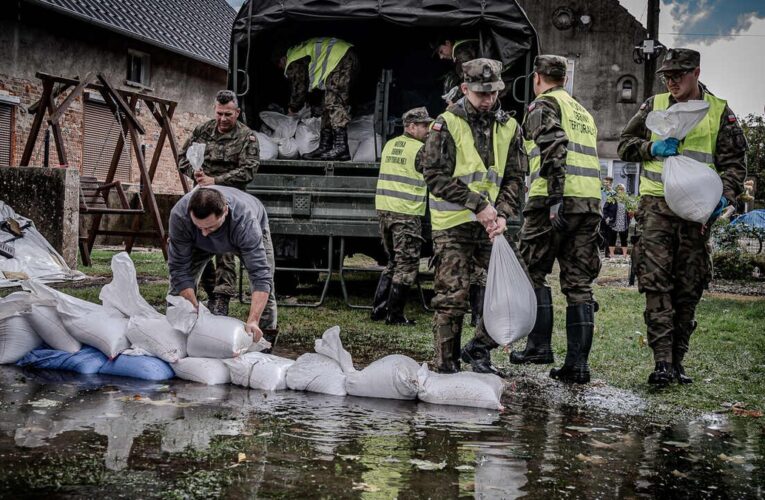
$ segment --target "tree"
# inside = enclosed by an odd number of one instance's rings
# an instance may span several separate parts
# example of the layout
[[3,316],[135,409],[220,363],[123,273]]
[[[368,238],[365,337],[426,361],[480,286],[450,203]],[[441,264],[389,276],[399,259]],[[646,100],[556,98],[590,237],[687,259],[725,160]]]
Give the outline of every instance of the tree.
[[756,190],[754,196],[757,201],[761,204],[765,198],[765,116],[750,114],[742,121],[742,126],[748,145],[747,156],[748,178],[754,178]]

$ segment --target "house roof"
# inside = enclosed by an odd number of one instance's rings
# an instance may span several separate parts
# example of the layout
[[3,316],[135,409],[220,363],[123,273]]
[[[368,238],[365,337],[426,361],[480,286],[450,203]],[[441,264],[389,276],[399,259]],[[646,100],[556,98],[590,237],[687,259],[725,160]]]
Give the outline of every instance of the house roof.
[[223,0],[26,0],[32,3],[122,34],[188,57],[222,68],[227,68],[231,28],[237,13]]

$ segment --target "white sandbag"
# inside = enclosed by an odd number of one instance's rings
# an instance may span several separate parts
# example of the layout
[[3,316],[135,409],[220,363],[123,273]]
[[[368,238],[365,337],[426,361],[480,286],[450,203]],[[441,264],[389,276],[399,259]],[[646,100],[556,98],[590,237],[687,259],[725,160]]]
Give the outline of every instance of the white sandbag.
[[294,138],[298,122],[298,116],[294,117],[271,111],[262,111],[259,115],[261,119],[274,133],[270,136],[274,139]]
[[257,352],[261,352],[272,347],[272,344],[266,340],[262,337],[258,342],[253,342],[247,350],[246,352],[249,353]]
[[57,311],[62,322],[69,334],[81,343],[95,347],[110,358],[114,358],[130,346],[126,335],[128,319],[116,310],[76,298],[55,290],[37,281],[27,280],[21,284],[26,289],[33,291],[38,297],[55,301]]
[[129,321],[126,334],[132,348],[143,351],[151,355],[159,358],[169,363],[175,363],[186,356],[186,336],[181,332],[173,328],[165,316],[155,317],[132,316]]
[[38,305],[33,305],[30,313],[25,316],[35,331],[47,345],[54,349],[74,353],[79,351],[82,347],[82,343],[77,340],[67,331],[54,306]]
[[[662,177],[665,200],[672,211],[683,219],[699,223],[706,223],[719,202],[723,188],[722,182],[718,173],[706,164],[681,154],[676,156],[669,157],[663,160],[663,170]],[[701,99],[675,104],[668,109],[651,111],[646,118],[646,126],[664,140],[671,137],[681,140],[697,125],[703,120],[708,112],[709,104]]]
[[223,361],[219,359],[192,357],[186,357],[173,364],[173,369],[177,377],[182,379],[209,385],[213,385],[226,384],[230,382],[230,370]]
[[104,306],[118,311],[127,317],[140,316],[158,318],[164,317],[158,312],[141,296],[137,281],[137,276],[134,264],[128,252],[120,252],[112,257],[111,268],[113,274],[112,281],[103,287],[99,294],[99,298]]
[[501,410],[505,407],[499,402],[506,383],[501,378],[492,374],[484,374],[469,372],[461,372],[453,374],[440,374],[428,371],[427,364],[423,364],[418,372],[418,381],[419,385],[418,398],[423,401],[434,404],[476,407]]
[[259,156],[260,160],[270,160],[278,158],[278,146],[276,142],[266,135],[260,132],[254,132],[257,138],[259,147]]
[[207,358],[230,358],[246,352],[252,343],[252,337],[245,332],[245,323],[235,318],[213,315],[203,304],[199,303],[197,312],[189,301],[179,296],[167,296],[167,300],[172,306],[168,308],[167,317],[172,327],[188,335],[186,348],[188,356]]
[[293,390],[307,391],[340,396],[346,396],[345,385],[346,377],[338,363],[329,357],[314,353],[307,353],[300,356],[288,369],[286,377],[287,387]]
[[354,142],[358,143],[370,137],[374,134],[374,116],[372,113],[367,115],[360,115],[353,118],[349,123],[347,127],[347,134],[349,142]]
[[416,361],[406,356],[400,355],[389,355],[372,363],[362,370],[346,373],[346,390],[348,395],[366,397],[411,400],[416,399],[418,391],[418,374],[419,366]]
[[356,162],[373,162],[380,157],[382,146],[382,139],[379,134],[375,134],[376,137],[370,137],[359,142],[357,147],[351,159]]
[[340,330],[339,326],[335,326],[326,330],[320,339],[315,340],[315,351],[332,359],[339,364],[344,373],[356,372],[352,362],[351,356],[344,348],[340,339]]
[[283,390],[287,389],[286,376],[288,369],[294,364],[293,360],[272,355],[255,352],[256,353],[246,353],[234,359],[222,360],[229,368],[232,383],[238,385],[255,389],[271,391]]
[[278,139],[278,157],[281,159],[293,159],[298,158],[300,154],[298,148],[296,140],[293,136],[289,138]]
[[4,364],[15,363],[31,351],[43,344],[42,340],[36,333],[25,317],[21,315],[15,315],[0,320],[0,364]]
[[515,341],[527,336],[533,328],[536,318],[537,307],[534,289],[522,265],[505,237],[499,236],[494,239],[487,276],[487,280],[484,299],[484,308],[483,321],[487,332],[495,342],[504,347]]
[[307,118],[300,121],[296,129],[295,135],[295,139],[300,156],[311,152],[318,148],[319,144],[321,120],[320,118]]

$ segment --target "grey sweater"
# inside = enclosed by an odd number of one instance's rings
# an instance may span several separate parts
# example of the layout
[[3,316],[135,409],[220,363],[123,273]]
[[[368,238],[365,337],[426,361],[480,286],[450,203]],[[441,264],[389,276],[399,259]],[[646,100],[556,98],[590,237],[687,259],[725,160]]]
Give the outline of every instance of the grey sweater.
[[273,280],[267,260],[262,233],[269,232],[268,219],[264,206],[257,198],[236,188],[220,186],[210,186],[204,189],[216,189],[224,195],[228,203],[229,211],[225,222],[218,230],[206,236],[194,225],[188,212],[188,204],[192,193],[188,193],[180,199],[171,211],[169,227],[169,268],[171,285],[176,291],[196,287],[195,278],[192,273],[192,253],[195,248],[214,255],[232,252],[238,254],[249,275],[251,292],[257,291],[270,292],[273,286]]

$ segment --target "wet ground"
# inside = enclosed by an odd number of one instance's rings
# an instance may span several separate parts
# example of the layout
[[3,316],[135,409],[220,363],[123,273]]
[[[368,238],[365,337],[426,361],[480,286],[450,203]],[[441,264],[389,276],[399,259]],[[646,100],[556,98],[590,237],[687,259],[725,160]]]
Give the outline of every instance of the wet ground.
[[231,498],[284,497],[454,498],[476,496],[480,498],[621,498],[628,497],[695,498],[760,498],[765,495],[765,434],[759,421],[713,414],[695,418],[673,415],[646,418],[642,400],[606,387],[559,388],[539,398],[533,384],[509,387],[504,398],[505,412],[372,399],[328,396],[289,391],[269,393],[228,386],[209,387],[176,380],[168,384],[143,383],[129,379],[80,376],[59,372],[34,372],[0,366],[0,497],[96,498],[101,497]]

